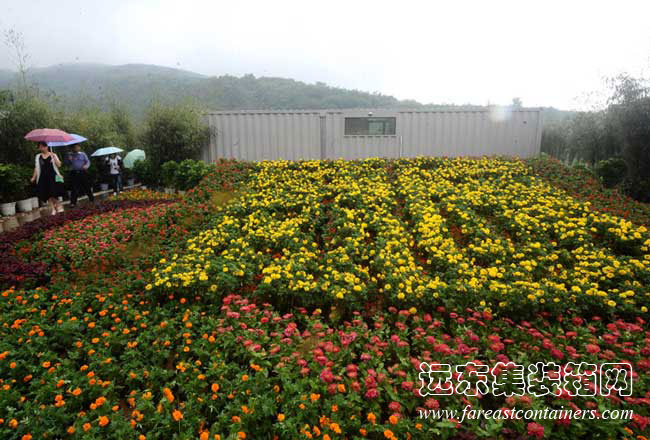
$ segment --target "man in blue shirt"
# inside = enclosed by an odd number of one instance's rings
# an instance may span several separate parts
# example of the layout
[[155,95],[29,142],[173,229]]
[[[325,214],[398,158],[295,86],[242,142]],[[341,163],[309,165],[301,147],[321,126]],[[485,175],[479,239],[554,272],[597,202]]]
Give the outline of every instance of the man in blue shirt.
[[90,160],[84,152],[81,152],[81,146],[77,144],[73,146],[74,151],[67,156],[67,163],[70,168],[70,179],[72,188],[71,201],[71,207],[75,207],[77,203],[77,199],[80,193],[86,194],[91,202],[94,202],[94,196],[89,184],[87,171],[90,166]]

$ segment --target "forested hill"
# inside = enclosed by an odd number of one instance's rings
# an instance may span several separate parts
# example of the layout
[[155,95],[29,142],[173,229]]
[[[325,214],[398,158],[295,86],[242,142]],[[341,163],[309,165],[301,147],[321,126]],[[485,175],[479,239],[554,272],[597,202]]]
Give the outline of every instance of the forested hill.
[[[105,104],[114,101],[122,103],[135,114],[142,114],[152,100],[177,101],[190,98],[207,109],[297,109],[344,108],[415,107],[422,105],[414,101],[401,101],[391,96],[332,87],[322,83],[310,84],[290,79],[263,77],[257,78],[252,75],[237,77],[229,75],[210,77],[183,70],[151,65],[134,64],[117,66],[98,64],[65,64],[43,68],[31,69],[28,73],[28,80],[43,92],[56,96],[68,107],[91,103]],[[0,89],[11,88],[17,81],[16,73],[0,69]]]

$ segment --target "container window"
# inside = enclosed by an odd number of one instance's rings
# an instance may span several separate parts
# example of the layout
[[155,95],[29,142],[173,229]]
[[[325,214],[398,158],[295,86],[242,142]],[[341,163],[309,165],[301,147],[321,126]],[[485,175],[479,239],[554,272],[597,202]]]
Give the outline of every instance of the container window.
[[345,120],[345,127],[344,134],[347,136],[374,135],[380,136],[385,135],[395,136],[396,132],[396,117],[347,117]]

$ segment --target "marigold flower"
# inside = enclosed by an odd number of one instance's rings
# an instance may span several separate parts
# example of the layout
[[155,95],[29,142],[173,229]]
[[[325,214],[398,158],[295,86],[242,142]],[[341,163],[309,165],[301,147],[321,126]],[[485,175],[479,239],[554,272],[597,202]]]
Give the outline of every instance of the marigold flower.
[[109,418],[105,416],[100,416],[99,419],[99,426],[103,427],[107,425],[109,422]]
[[182,412],[177,409],[176,409],[172,412],[172,416],[175,421],[179,421],[180,420],[184,417],[183,416]]
[[281,413],[277,415],[277,419],[279,422],[283,422],[285,419],[285,415]]

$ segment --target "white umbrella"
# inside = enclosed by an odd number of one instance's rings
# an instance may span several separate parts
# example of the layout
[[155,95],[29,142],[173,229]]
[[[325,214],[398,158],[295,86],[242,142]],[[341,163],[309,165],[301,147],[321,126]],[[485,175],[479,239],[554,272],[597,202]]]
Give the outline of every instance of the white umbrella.
[[123,152],[124,150],[117,147],[116,147],[110,146],[112,147],[107,147],[101,148],[95,151],[91,156],[95,157],[109,155],[111,154]]

